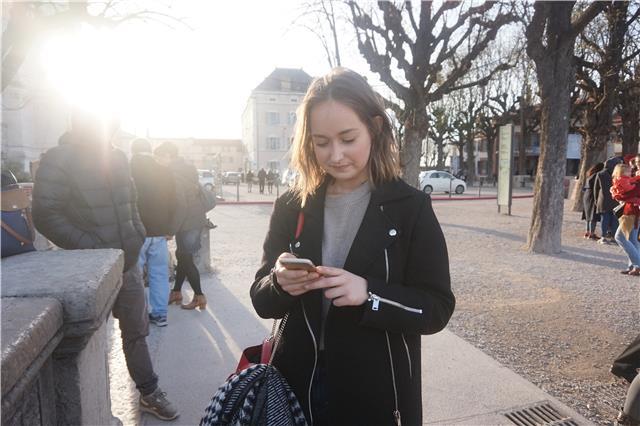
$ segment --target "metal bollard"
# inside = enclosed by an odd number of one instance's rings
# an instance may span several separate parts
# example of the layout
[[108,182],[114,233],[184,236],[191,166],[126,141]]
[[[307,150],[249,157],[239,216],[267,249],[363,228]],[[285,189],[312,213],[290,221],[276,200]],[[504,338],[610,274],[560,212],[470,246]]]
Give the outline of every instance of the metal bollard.
[[453,179],[450,179],[449,197],[450,199],[452,196],[452,183]]
[[240,200],[239,194],[240,192],[240,183],[239,179],[236,183],[236,198],[239,203]]

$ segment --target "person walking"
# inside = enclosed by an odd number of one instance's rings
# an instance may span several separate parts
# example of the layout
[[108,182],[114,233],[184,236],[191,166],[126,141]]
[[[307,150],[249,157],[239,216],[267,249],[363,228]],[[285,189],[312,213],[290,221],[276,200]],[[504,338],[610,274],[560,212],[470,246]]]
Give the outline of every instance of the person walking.
[[589,239],[598,240],[599,238],[596,233],[596,227],[597,223],[600,219],[600,215],[595,212],[596,208],[594,194],[594,186],[597,173],[604,169],[604,163],[598,163],[589,169],[587,173],[587,179],[583,191],[584,192],[583,199],[583,210],[582,219],[586,221],[586,230],[584,237]]
[[206,208],[201,197],[201,191],[195,166],[187,163],[179,155],[177,146],[170,142],[165,142],[155,149],[154,154],[160,163],[172,169],[176,184],[176,191],[182,197],[177,200],[178,213],[176,215],[177,226],[176,241],[176,256],[177,260],[176,275],[173,289],[169,296],[169,304],[182,302],[181,288],[186,278],[194,291],[194,297],[190,303],[181,305],[182,309],[192,310],[196,308],[205,309],[207,302],[206,298],[202,291],[201,286],[200,274],[193,258],[201,248],[201,237],[207,225]]
[[600,215],[601,221],[601,237],[598,242],[604,244],[611,244],[615,243],[614,238],[614,234],[618,226],[618,221],[613,212],[613,208],[618,204],[611,196],[610,190],[612,183],[612,173],[615,166],[623,161],[621,157],[612,157],[605,162],[605,166],[603,170],[596,174],[594,185],[594,196],[596,207],[595,213]]
[[253,184],[253,180],[254,176],[253,172],[250,170],[249,170],[246,175],[246,179],[247,183],[248,193],[251,193]]
[[[297,131],[293,142],[292,166],[301,173],[293,187],[276,200],[265,242],[262,262],[250,291],[253,306],[261,318],[289,318],[272,361],[291,386],[302,406],[308,423],[316,425],[345,424],[422,424],[421,371],[421,335],[436,333],[445,327],[454,310],[455,299],[450,287],[449,263],[445,240],[431,205],[429,196],[401,181],[398,153],[391,124],[381,99],[361,76],[345,68],[337,68],[311,84],[300,108],[303,125]],[[295,257],[310,259],[317,267],[311,271],[286,269],[284,262]]]
[[610,191],[613,199],[618,202],[624,203],[623,212],[620,218],[618,227],[615,234],[615,240],[618,244],[625,252],[628,258],[628,268],[620,273],[633,276],[640,276],[640,243],[638,239],[640,208],[640,176],[631,177],[631,167],[626,164],[622,163],[615,166],[612,176],[613,183]]
[[139,401],[141,410],[150,413],[163,420],[171,420],[178,417],[178,412],[158,385],[158,378],[153,368],[146,340],[149,322],[142,277],[138,263],[138,256],[146,235],[136,204],[136,191],[131,177],[128,160],[123,152],[111,146],[111,139],[118,127],[114,121],[107,125],[94,115],[84,111],[75,110],[72,117],[72,127],[67,143],[50,149],[44,154],[37,172],[33,193],[33,217],[35,226],[44,236],[63,249],[88,249],[111,248],[124,250],[123,282],[113,306],[112,313],[119,321],[123,350],[129,373],[141,395]]
[[135,139],[131,145],[131,173],[138,193],[137,205],[142,222],[146,230],[146,238],[140,252],[138,264],[142,270],[146,267],[148,282],[149,319],[152,324],[162,327],[167,325],[167,311],[169,296],[169,252],[167,242],[176,232],[173,225],[176,208],[176,200],[175,183],[170,169],[160,164],[153,158],[150,141],[144,139]]
[[265,181],[266,181],[267,174],[263,167],[258,172],[257,176],[258,178],[259,188],[259,192],[260,194],[264,194]]
[[267,183],[268,193],[271,195],[273,192],[274,176],[274,172],[271,168],[267,173],[266,179]]

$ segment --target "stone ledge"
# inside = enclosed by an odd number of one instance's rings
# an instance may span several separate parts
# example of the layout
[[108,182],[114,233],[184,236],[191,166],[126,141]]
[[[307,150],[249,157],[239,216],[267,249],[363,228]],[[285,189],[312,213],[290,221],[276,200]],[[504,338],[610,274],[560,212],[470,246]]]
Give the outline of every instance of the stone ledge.
[[2,259],[2,282],[1,293],[2,297],[44,297],[57,299],[62,306],[64,340],[56,352],[59,355],[78,352],[82,349],[92,334],[106,319],[114,303],[122,283],[122,273],[124,262],[122,250],[112,249],[101,249],[99,250],[61,250],[27,253]]
[[2,382],[1,386],[3,398],[21,378],[25,376],[26,370],[31,369],[39,370],[42,365],[35,365],[46,361],[62,338],[60,330],[63,324],[62,313],[62,307],[58,300],[51,298],[1,298],[2,318],[1,332],[2,336],[2,355],[1,362]]

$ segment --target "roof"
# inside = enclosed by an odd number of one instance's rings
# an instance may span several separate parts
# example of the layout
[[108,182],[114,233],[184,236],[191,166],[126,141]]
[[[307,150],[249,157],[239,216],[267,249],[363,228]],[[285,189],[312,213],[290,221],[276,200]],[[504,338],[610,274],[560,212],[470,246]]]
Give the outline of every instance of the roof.
[[301,69],[287,68],[277,68],[257,86],[253,91],[289,92],[305,92],[313,79],[311,76]]

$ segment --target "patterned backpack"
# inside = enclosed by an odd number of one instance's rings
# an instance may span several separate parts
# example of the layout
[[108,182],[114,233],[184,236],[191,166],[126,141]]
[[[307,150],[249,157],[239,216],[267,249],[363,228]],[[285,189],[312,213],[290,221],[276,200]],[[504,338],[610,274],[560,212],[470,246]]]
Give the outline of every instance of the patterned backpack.
[[235,373],[231,375],[223,385],[219,387],[205,411],[205,416],[201,419],[200,426],[242,425],[297,426],[307,426],[306,418],[297,398],[289,385],[279,371],[271,364],[273,355],[280,339],[288,318],[287,313],[277,328],[277,319],[273,324],[270,336],[260,345],[249,347],[244,350]]
[[221,386],[213,397],[200,423],[201,426],[227,425],[288,425],[303,426],[307,425],[304,413],[295,395],[286,381],[274,366],[267,364],[256,364],[232,376]]

